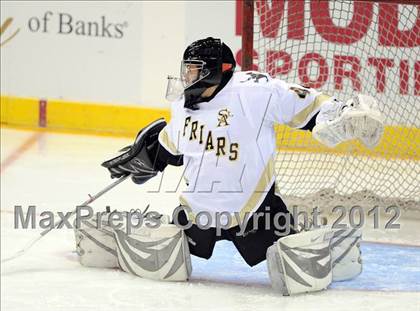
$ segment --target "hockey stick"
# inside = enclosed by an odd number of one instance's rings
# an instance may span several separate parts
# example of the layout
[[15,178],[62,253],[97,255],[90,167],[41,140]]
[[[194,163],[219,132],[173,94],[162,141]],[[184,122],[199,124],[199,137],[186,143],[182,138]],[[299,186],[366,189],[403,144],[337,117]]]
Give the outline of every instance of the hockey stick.
[[[28,251],[32,246],[53,229],[61,225],[67,218],[66,218],[57,222],[51,227],[41,232],[36,238],[31,241],[22,249],[13,255],[0,261],[3,263],[9,261],[21,256],[22,255]],[[93,196],[89,195],[89,199],[80,205],[78,206],[86,206],[91,203],[93,202],[107,192],[131,176],[132,175],[128,175],[121,177],[117,180]],[[71,214],[69,217],[73,216],[76,213],[77,209],[77,207]]]

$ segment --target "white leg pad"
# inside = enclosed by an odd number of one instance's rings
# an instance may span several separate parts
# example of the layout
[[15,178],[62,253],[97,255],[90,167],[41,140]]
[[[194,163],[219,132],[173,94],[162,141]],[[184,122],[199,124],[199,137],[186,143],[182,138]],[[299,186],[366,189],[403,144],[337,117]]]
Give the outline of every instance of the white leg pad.
[[345,229],[343,230],[334,230],[332,239],[331,240],[331,252],[333,272],[333,281],[342,281],[351,279],[359,275],[362,271],[362,263],[360,245],[362,234],[362,229]]
[[127,235],[123,230],[114,230],[117,243],[119,264],[124,271],[138,276],[144,278],[168,281],[186,281],[190,277],[192,269],[188,244],[185,233],[179,228],[172,224],[163,224],[156,228],[152,229],[145,226],[133,230],[133,232]]
[[75,227],[76,251],[81,265],[89,267],[108,268],[114,268],[119,267],[118,262],[116,244],[113,231],[104,220],[99,227],[96,220],[97,219],[90,219],[82,222],[81,221],[80,228]]
[[274,289],[284,295],[290,295],[307,292],[318,291],[327,288],[332,280],[330,245],[330,241],[332,234],[330,229],[323,228],[291,235],[284,237],[279,240],[267,250],[267,262],[270,279]]

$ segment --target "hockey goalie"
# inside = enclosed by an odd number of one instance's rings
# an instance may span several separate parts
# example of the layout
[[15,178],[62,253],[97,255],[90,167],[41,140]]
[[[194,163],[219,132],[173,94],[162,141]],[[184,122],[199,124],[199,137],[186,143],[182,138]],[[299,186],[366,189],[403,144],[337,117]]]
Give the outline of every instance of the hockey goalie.
[[362,271],[359,244],[361,234],[360,229],[334,230],[326,226],[297,231],[293,218],[276,190],[274,163],[276,148],[275,124],[282,124],[305,131],[311,131],[314,138],[331,148],[344,141],[356,139],[371,149],[377,145],[383,133],[383,121],[374,98],[358,94],[344,102],[314,89],[273,78],[263,72],[235,72],[236,63],[230,48],[219,39],[209,37],[194,42],[186,48],[182,60],[180,78],[169,78],[167,98],[171,100],[171,119],[168,124],[162,119],[155,121],[140,131],[134,143],[123,150],[122,154],[103,163],[114,178],[130,175],[134,183],[141,184],[163,171],[167,165],[184,166],[184,176],[187,183],[172,219],[153,229],[144,226],[128,234],[116,229],[110,230],[105,226],[99,229],[88,222],[84,223],[76,234],[80,259],[83,265],[101,267],[117,267],[141,277],[163,280],[187,280],[191,273],[190,254],[210,260],[216,241],[230,240],[247,264],[253,266],[266,260],[273,289],[284,295],[288,295],[325,289],[332,281],[352,279]]

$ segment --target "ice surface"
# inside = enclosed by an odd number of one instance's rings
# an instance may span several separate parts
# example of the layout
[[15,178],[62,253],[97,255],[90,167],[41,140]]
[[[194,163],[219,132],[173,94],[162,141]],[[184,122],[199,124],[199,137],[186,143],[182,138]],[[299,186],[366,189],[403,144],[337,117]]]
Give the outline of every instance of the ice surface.
[[[401,230],[374,230],[368,225],[364,231],[364,239],[373,243],[362,243],[364,272],[355,280],[332,284],[330,289],[322,292],[291,297],[281,297],[270,288],[265,262],[251,269],[244,262],[230,242],[222,241],[217,243],[213,257],[208,261],[193,257],[193,274],[191,280],[185,283],[167,283],[141,279],[117,270],[93,269],[80,266],[74,252],[73,230],[59,230],[51,232],[22,257],[1,266],[1,310],[193,310],[352,310],[420,310],[420,229],[418,221],[401,217]],[[41,229],[27,230],[13,228],[13,210],[15,205],[27,206],[34,205],[39,213],[45,210],[60,211],[69,211],[87,199],[87,194],[96,192],[111,182],[107,173],[99,164],[116,150],[129,143],[131,139],[25,131],[1,128],[1,259],[11,255],[39,233]],[[138,186],[128,181],[120,185],[91,205],[96,211],[103,211],[107,205],[117,209],[144,208],[148,203],[152,209],[168,213],[178,204],[177,193],[181,175],[179,169],[169,168],[162,178],[157,178],[146,185]]]

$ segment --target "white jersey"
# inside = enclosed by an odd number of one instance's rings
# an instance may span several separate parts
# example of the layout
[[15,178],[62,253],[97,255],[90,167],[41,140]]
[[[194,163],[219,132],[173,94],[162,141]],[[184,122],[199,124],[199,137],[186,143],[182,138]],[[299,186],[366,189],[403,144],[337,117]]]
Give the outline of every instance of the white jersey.
[[256,72],[237,72],[220,92],[211,101],[198,104],[199,110],[185,109],[183,98],[171,104],[171,120],[159,135],[159,141],[172,155],[183,155],[184,175],[188,185],[180,198],[181,204],[190,207],[194,215],[189,215],[190,219],[201,212],[208,212],[212,217],[211,226],[215,226],[216,212],[224,218],[227,212],[231,215],[230,227],[237,225],[237,218],[239,214],[242,220],[258,208],[275,181],[274,161],[276,150],[276,138],[274,123],[284,124],[297,128],[304,127],[307,123],[319,110],[322,103],[331,99],[317,91],[294,84],[289,84],[277,79],[272,79],[269,75]]

